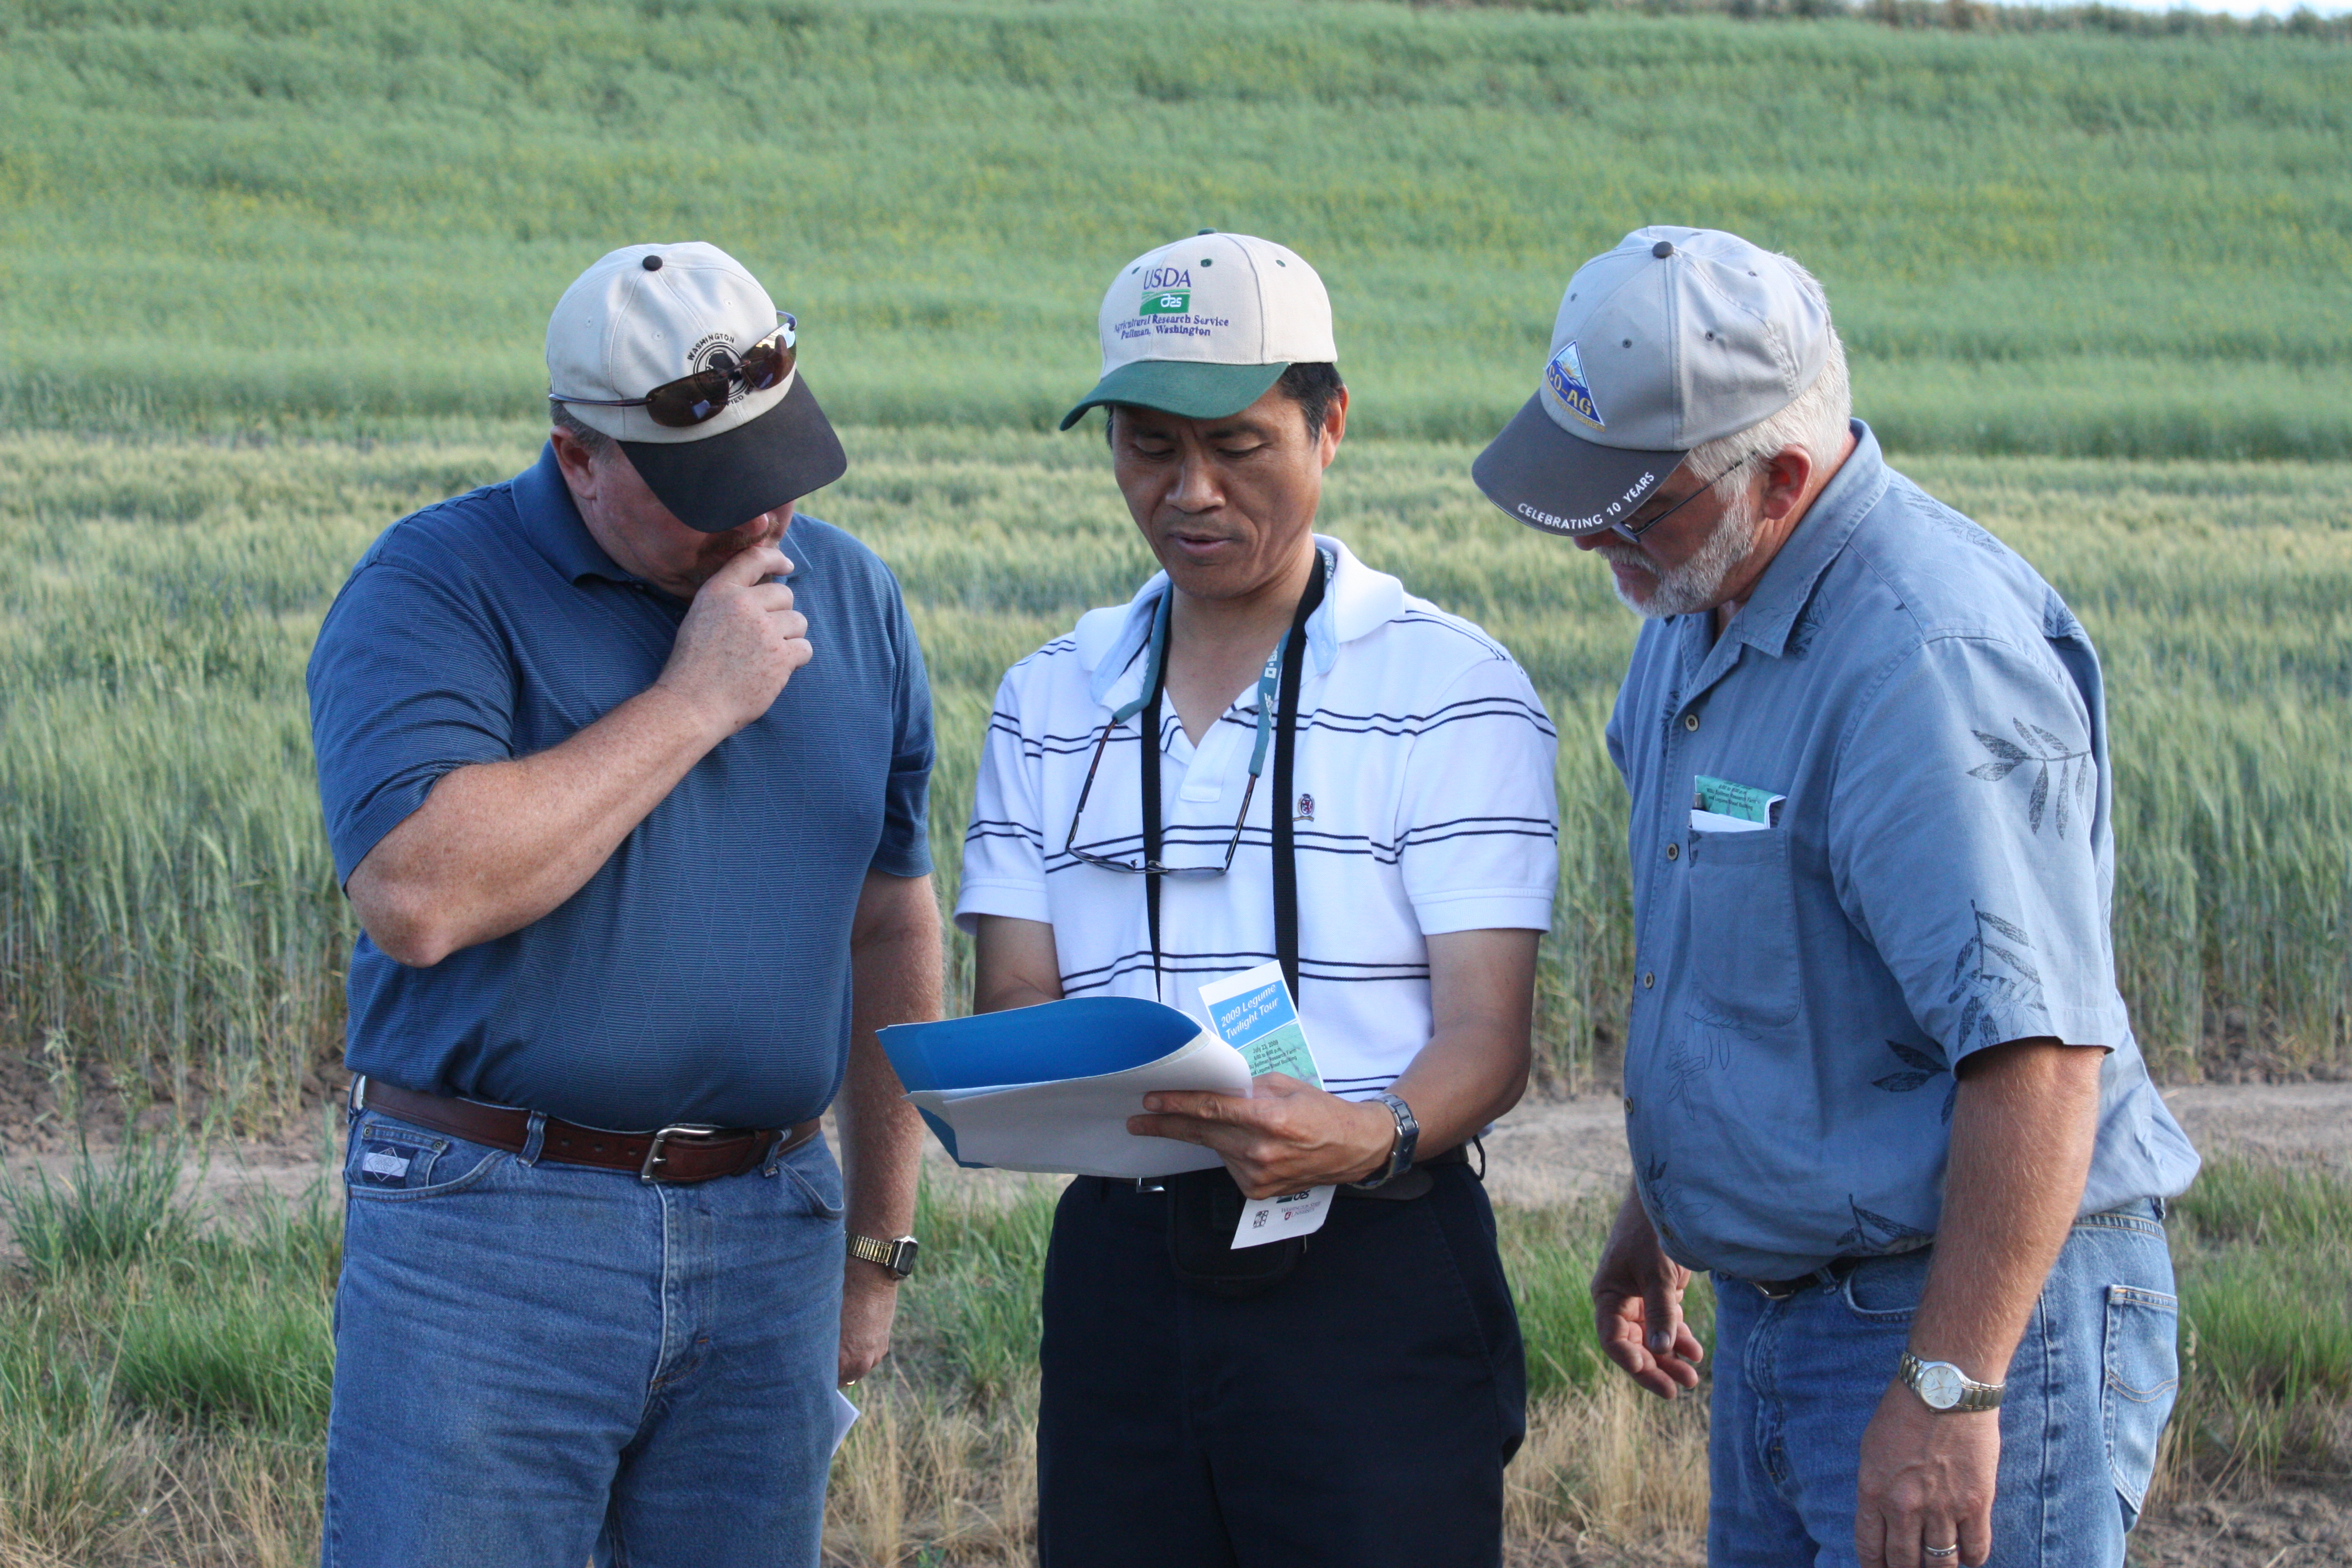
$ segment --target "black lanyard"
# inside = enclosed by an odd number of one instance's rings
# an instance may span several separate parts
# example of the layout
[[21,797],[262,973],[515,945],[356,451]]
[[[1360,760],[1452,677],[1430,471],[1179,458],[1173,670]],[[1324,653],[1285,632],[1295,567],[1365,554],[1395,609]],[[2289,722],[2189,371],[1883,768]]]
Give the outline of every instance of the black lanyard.
[[[1293,783],[1298,694],[1306,656],[1307,621],[1324,598],[1330,561],[1318,549],[1316,564],[1297,606],[1283,648],[1274,731],[1274,778],[1269,807],[1272,838],[1274,915],[1277,957],[1296,1006],[1300,986]],[[1142,714],[1141,805],[1144,865],[1160,864],[1161,837],[1160,754],[1160,705],[1170,658],[1162,655]],[[1145,872],[1149,931],[1155,981],[1155,1000],[1161,1000],[1160,873]]]

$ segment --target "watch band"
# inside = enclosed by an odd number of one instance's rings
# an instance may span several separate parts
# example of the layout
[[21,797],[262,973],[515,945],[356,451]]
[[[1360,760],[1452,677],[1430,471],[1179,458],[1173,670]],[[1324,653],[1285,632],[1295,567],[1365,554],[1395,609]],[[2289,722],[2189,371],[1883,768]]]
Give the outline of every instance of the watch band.
[[887,1269],[902,1280],[914,1272],[919,1247],[916,1238],[910,1236],[887,1240],[852,1233],[847,1238],[847,1250],[850,1257],[875,1264]]
[[1898,1363],[1898,1376],[1931,1410],[1940,1413],[1960,1413],[1995,1410],[2001,1405],[2006,1384],[1983,1384],[1968,1378],[1957,1366],[1946,1362],[1926,1361],[1906,1350]]
[[1376,1098],[1391,1111],[1395,1126],[1395,1137],[1386,1168],[1369,1178],[1350,1184],[1355,1190],[1368,1191],[1380,1187],[1412,1167],[1420,1131],[1417,1120],[1407,1103],[1393,1092],[1382,1091]]

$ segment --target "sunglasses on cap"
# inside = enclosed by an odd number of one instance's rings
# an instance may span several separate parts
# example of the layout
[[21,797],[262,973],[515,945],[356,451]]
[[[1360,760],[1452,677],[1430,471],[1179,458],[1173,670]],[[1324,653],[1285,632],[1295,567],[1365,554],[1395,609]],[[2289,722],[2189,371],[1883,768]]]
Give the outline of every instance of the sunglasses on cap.
[[780,310],[778,329],[735,357],[722,348],[726,360],[709,368],[656,386],[641,398],[609,400],[573,398],[551,392],[550,402],[596,406],[626,407],[642,406],[655,425],[674,428],[692,427],[717,416],[729,405],[734,386],[740,383],[748,395],[772,390],[792,374],[796,363],[796,318]]

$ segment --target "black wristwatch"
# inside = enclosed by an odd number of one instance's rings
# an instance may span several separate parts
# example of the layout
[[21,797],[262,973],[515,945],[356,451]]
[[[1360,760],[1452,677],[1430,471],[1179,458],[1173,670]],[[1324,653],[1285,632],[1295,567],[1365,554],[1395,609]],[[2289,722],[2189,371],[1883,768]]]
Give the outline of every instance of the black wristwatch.
[[847,1237],[847,1250],[850,1257],[873,1263],[887,1269],[899,1279],[907,1279],[914,1272],[919,1248],[918,1241],[910,1236],[887,1240],[854,1234]]
[[1395,1123],[1395,1138],[1386,1167],[1369,1178],[1350,1184],[1355,1190],[1369,1191],[1382,1185],[1412,1168],[1420,1131],[1416,1118],[1408,1104],[1394,1093],[1383,1091],[1377,1098],[1390,1111]]

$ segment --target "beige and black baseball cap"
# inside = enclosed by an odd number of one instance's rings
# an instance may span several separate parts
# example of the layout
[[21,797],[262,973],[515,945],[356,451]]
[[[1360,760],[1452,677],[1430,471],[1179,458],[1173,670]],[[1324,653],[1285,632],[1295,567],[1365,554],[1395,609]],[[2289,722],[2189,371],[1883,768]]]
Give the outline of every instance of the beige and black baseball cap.
[[1331,363],[1337,360],[1328,298],[1319,276],[1296,252],[1255,236],[1204,231],[1139,256],[1115,277],[1099,310],[1098,327],[1103,357],[1100,380],[1060,423],[1066,431],[1097,405],[1134,405],[1192,418],[1219,418],[1237,413],[1259,399],[1294,363]]
[[1538,390],[1473,463],[1473,479],[1494,503],[1527,525],[1567,535],[1591,534],[1629,518],[1696,447],[1749,427],[1786,407],[1812,384],[1827,361],[1832,333],[1825,302],[1787,258],[1724,231],[1655,226],[1635,230],[1573,274],[1559,311]]
[[724,408],[698,425],[667,427],[633,405],[656,387],[698,372],[735,366],[744,352],[777,332],[783,319],[762,285],[736,259],[711,244],[690,242],[625,246],[598,259],[566,289],[551,317],[545,340],[551,397],[591,427],[614,438],[656,498],[689,527],[722,533],[840,479],[847,465],[841,445],[796,365],[778,384],[757,393],[733,382]]

